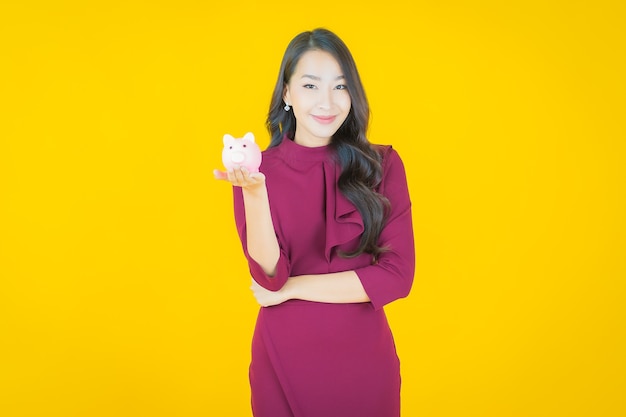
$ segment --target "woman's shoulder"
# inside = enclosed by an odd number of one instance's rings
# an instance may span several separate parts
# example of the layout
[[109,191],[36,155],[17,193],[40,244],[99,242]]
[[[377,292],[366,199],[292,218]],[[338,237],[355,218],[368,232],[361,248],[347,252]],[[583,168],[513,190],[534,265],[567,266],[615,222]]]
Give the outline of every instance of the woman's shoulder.
[[401,163],[401,159],[399,154],[393,146],[389,144],[372,144],[373,149],[377,151],[381,158],[383,169],[390,164],[393,164],[399,162]]
[[378,192],[389,197],[389,195],[393,195],[397,193],[403,194],[406,190],[407,186],[405,167],[403,162],[398,152],[390,145],[375,145],[382,158],[381,164],[382,166],[382,178],[378,188]]
[[372,144],[372,148],[383,158],[383,161],[388,154],[393,150],[392,145],[386,144]]
[[280,149],[280,144],[275,146],[269,147],[267,148],[262,151],[262,161],[266,162],[267,163],[276,161],[282,159],[283,155],[283,151],[282,153]]
[[262,152],[262,156],[265,157],[270,158],[274,158],[278,155],[279,151],[278,146],[273,146],[275,147],[269,147],[263,150]]

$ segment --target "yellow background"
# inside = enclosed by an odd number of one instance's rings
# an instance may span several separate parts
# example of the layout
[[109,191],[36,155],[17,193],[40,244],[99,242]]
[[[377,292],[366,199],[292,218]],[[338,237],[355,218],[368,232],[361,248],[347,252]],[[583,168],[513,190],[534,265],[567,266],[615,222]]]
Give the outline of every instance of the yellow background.
[[585,416],[626,416],[625,262],[626,14],[621,1],[391,2],[193,1],[115,1],[1,2],[0,23],[0,414],[9,417],[36,416],[250,416],[247,373],[250,341],[257,307],[248,289],[249,279],[234,227],[230,187],[213,179],[211,169],[221,166],[221,135],[255,132],[263,148],[268,142],[264,121],[280,58],[289,40],[299,32],[323,25],[339,34],[351,48],[360,70],[373,111],[370,140],[394,145],[405,161],[414,208],[417,269],[412,295],[387,307],[403,368],[403,415],[432,417]]

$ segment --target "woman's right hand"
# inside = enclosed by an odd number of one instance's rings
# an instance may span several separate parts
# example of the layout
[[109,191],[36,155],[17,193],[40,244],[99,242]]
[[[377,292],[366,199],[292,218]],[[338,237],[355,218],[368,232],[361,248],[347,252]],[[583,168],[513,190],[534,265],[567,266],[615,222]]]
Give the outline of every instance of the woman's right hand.
[[217,180],[221,180],[229,182],[234,186],[241,187],[249,191],[253,191],[260,188],[265,184],[265,176],[262,172],[250,173],[245,167],[226,170],[228,171],[221,171],[217,169],[213,170],[214,176]]

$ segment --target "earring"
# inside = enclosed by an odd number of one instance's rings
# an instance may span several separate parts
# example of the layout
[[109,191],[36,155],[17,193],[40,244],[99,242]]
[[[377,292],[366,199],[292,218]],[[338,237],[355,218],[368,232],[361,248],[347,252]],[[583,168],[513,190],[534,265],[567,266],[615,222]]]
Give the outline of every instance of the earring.
[[288,112],[290,109],[290,105],[286,103],[284,107],[284,110]]

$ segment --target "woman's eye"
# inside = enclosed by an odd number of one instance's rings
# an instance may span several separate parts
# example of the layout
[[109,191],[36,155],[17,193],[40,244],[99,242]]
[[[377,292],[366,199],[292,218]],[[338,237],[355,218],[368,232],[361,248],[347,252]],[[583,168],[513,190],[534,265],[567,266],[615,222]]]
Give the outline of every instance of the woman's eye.
[[310,84],[306,84],[305,83],[304,88],[311,89],[317,88],[314,86],[316,85]]
[[335,88],[339,90],[343,90],[347,89],[347,86],[345,85],[339,85],[335,87]]

